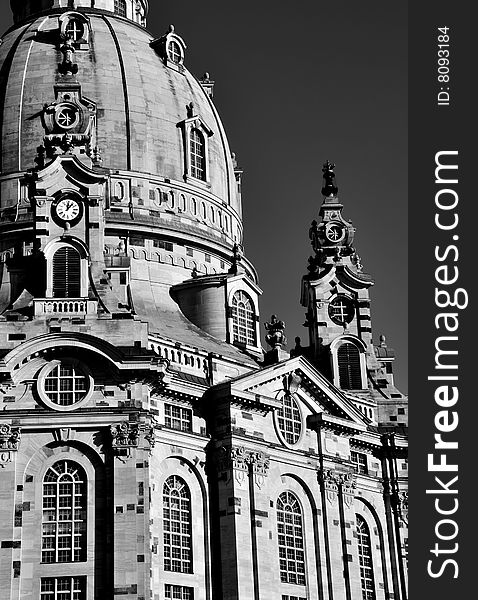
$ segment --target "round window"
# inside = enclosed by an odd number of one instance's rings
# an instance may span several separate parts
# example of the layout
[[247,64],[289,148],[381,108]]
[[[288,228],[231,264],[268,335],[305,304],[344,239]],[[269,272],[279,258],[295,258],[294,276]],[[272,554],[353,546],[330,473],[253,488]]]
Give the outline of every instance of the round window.
[[59,410],[68,410],[73,407],[75,408],[89,397],[92,389],[92,379],[88,372],[74,360],[63,360],[61,361],[54,361],[43,368],[39,376],[39,380],[38,391],[43,401],[52,408]]
[[336,324],[343,326],[349,323],[353,320],[355,312],[353,300],[343,295],[337,295],[329,304],[329,318]]
[[297,444],[301,436],[303,427],[301,411],[297,402],[291,394],[282,392],[281,400],[282,404],[281,408],[277,410],[275,414],[276,418],[276,424],[280,434],[280,436],[287,445],[293,445]]
[[72,105],[68,104],[63,104],[58,106],[56,110],[55,117],[56,124],[62,129],[67,130],[71,129],[77,125],[79,121],[80,117],[79,113],[76,107]]

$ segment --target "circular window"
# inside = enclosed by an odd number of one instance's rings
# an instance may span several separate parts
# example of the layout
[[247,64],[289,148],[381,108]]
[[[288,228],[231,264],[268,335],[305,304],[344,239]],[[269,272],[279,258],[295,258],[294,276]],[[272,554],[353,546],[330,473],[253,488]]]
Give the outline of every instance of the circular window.
[[79,121],[79,113],[77,109],[72,105],[64,104],[57,107],[55,117],[56,124],[61,128],[67,130],[71,129],[77,125]]
[[354,304],[352,300],[346,296],[342,295],[337,295],[329,304],[329,318],[336,324],[343,326],[349,323],[353,320],[355,312]]
[[85,368],[79,365],[78,361],[72,360],[64,360],[60,361],[53,361],[44,367],[40,373],[38,379],[38,391],[41,398],[48,406],[57,410],[68,410],[79,405],[88,399],[92,390],[92,378]]
[[303,426],[301,412],[298,404],[292,395],[281,391],[282,396],[281,398],[282,404],[281,408],[277,410],[275,414],[276,420],[276,424],[280,434],[280,436],[287,445],[293,445],[297,444],[301,436]]
[[338,243],[342,241],[345,237],[345,230],[344,226],[340,223],[336,222],[330,222],[326,224],[325,234],[328,241],[334,243]]

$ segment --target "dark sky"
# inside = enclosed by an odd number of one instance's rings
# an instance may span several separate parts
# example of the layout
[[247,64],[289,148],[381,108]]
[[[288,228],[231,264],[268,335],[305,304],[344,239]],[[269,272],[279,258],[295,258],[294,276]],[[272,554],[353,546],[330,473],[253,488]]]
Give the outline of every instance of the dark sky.
[[[187,44],[186,66],[199,77],[207,70],[215,81],[215,101],[227,130],[230,145],[244,171],[243,198],[246,254],[256,266],[264,293],[261,304],[262,323],[275,313],[286,322],[290,344],[298,334],[306,345],[307,333],[303,326],[305,309],[300,306],[300,283],[311,251],[308,236],[309,223],[316,217],[322,200],[322,164],[328,159],[335,163],[340,200],[344,205],[344,216],[357,227],[355,243],[366,272],[371,273],[376,283],[372,290],[372,325],[376,342],[382,332],[397,353],[395,380],[404,393],[408,390],[407,337],[407,133],[407,2],[303,0],[293,3],[210,0],[168,3],[152,0],[147,28],[158,38],[171,22]],[[5,30],[11,23],[8,0],[0,0],[0,20]]]

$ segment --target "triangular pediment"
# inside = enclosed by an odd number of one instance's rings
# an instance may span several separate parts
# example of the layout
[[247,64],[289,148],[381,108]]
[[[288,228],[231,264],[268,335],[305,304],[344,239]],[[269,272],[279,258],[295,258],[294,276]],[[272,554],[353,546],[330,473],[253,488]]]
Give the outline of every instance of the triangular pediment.
[[280,403],[280,398],[286,390],[290,389],[291,393],[308,407],[313,415],[321,415],[322,419],[340,426],[361,430],[366,430],[368,420],[343,393],[328,380],[303,356],[290,359],[263,369],[237,378],[228,382],[231,396],[248,396],[256,398],[259,403],[270,403],[271,408]]

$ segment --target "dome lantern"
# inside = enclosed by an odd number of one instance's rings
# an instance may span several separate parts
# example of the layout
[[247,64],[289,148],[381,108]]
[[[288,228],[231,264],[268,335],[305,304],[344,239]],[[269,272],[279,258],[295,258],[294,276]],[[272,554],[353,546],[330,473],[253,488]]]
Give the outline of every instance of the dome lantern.
[[110,12],[116,15],[130,20],[143,26],[146,26],[146,19],[149,8],[148,0],[11,0],[11,6],[13,13],[15,24],[30,17],[49,10],[68,9],[72,10],[77,9],[93,9]]

